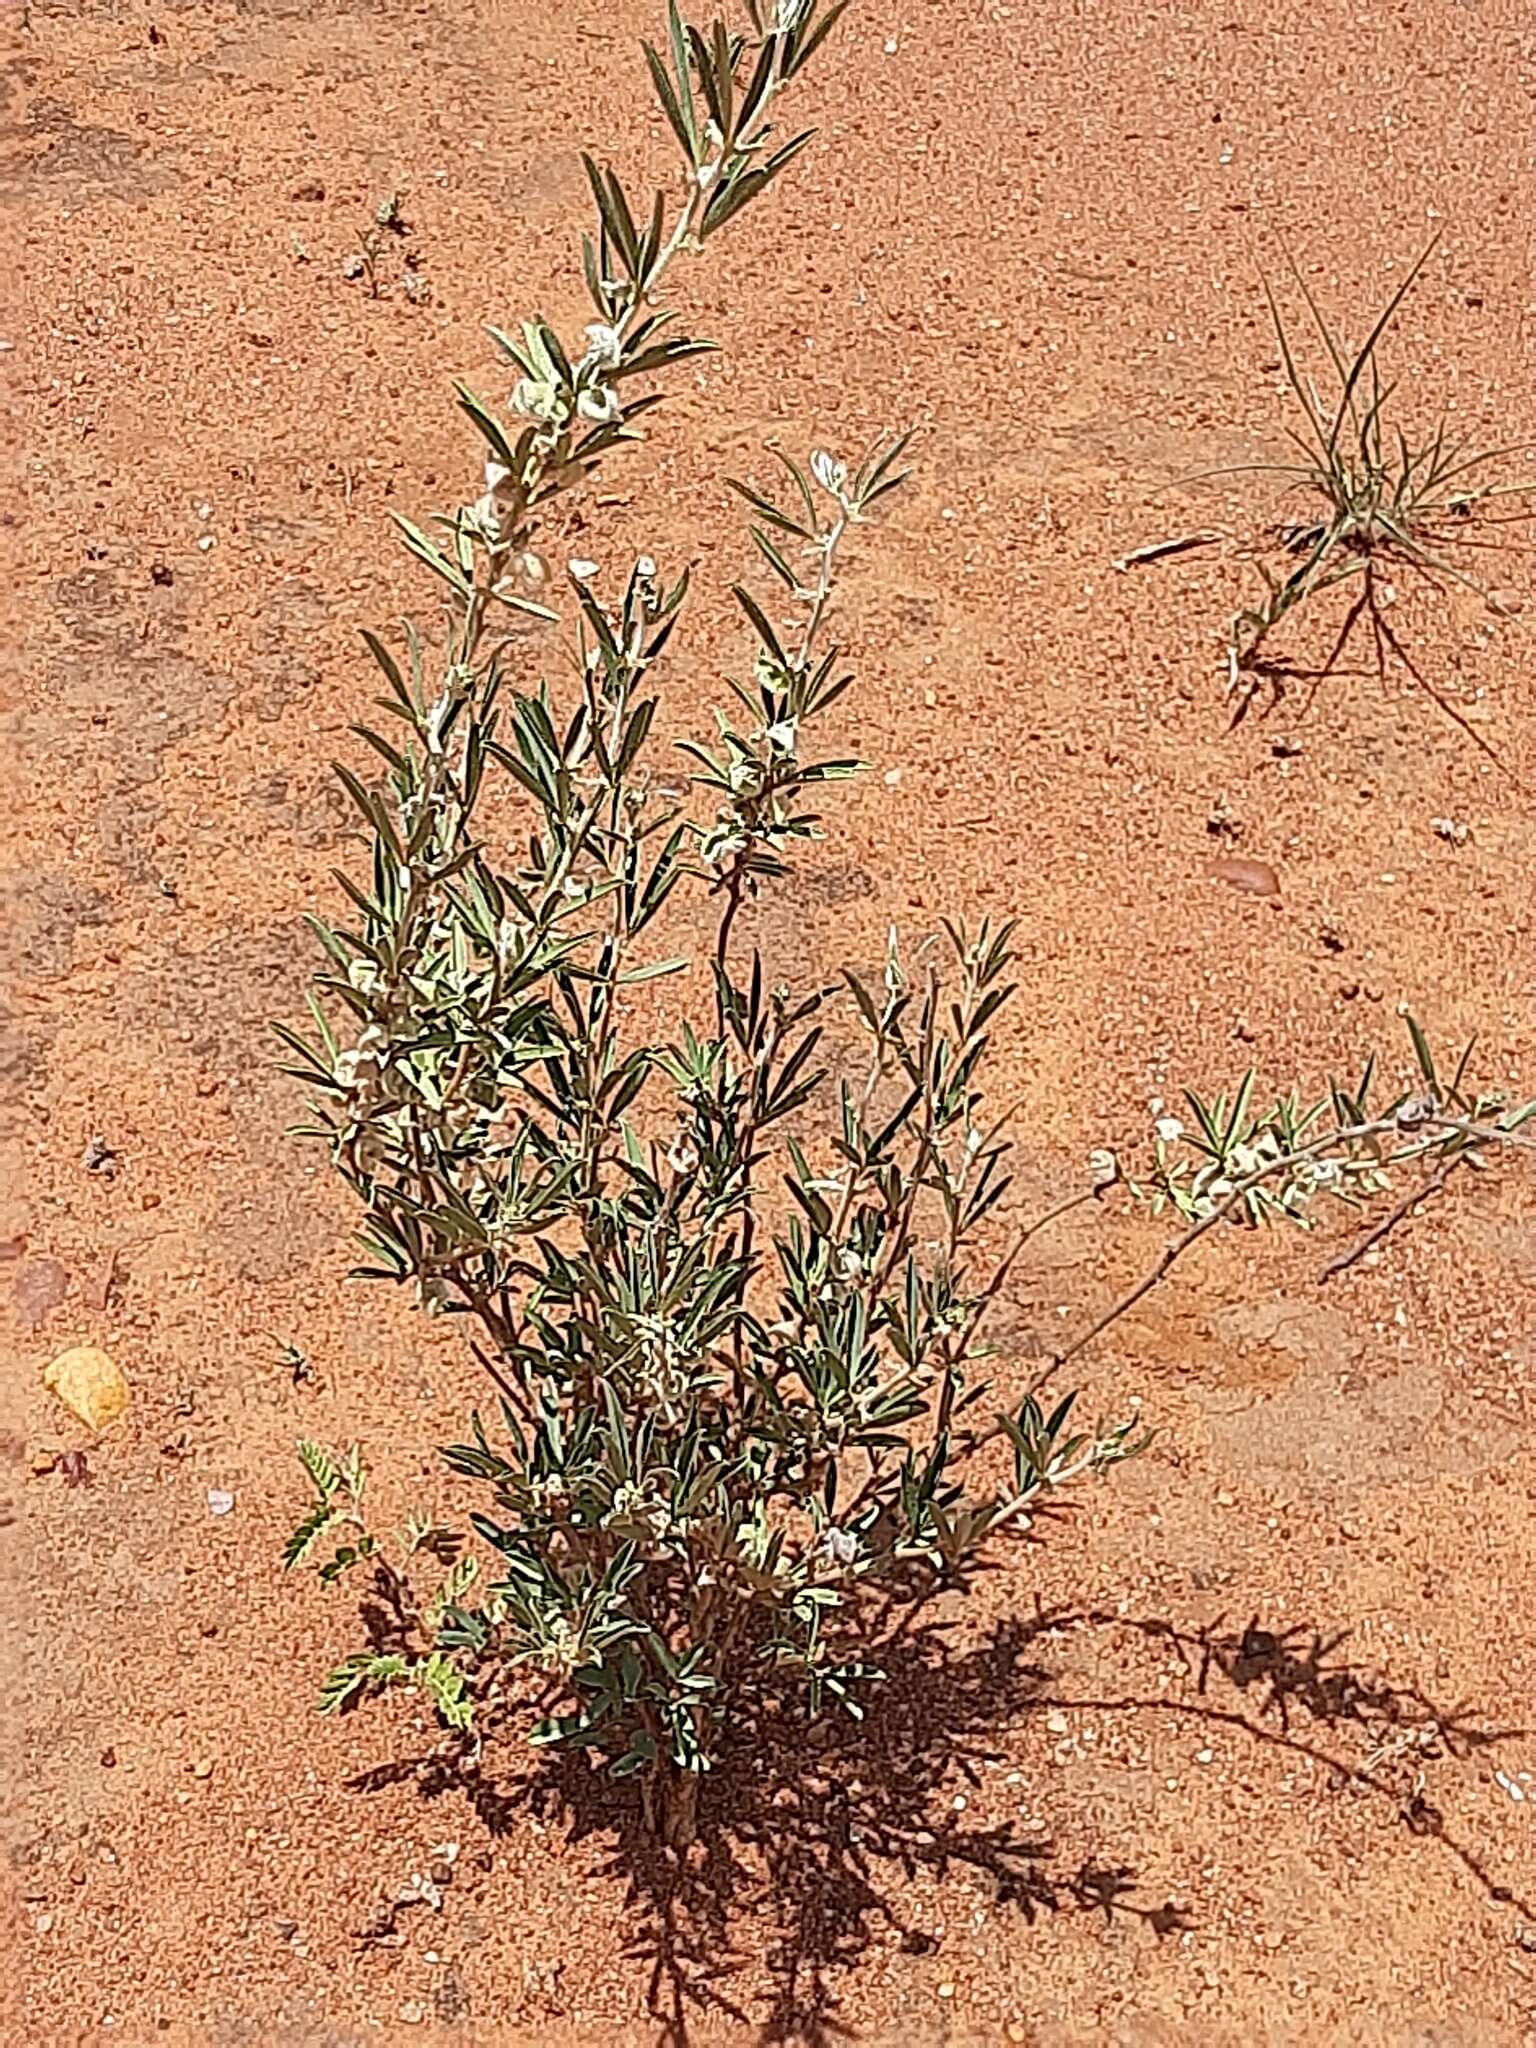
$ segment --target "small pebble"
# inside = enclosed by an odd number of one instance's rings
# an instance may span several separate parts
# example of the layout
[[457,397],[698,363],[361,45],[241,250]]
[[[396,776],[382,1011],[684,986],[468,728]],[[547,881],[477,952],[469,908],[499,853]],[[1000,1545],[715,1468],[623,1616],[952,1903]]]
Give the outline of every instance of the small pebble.
[[42,1383],[80,1420],[98,1434],[120,1418],[129,1404],[129,1387],[120,1369],[107,1354],[94,1347],[82,1346],[61,1353],[45,1370]]
[[235,1497],[233,1493],[220,1489],[212,1488],[207,1491],[207,1503],[210,1514],[216,1517],[221,1517],[229,1514],[235,1506]]
[[1280,884],[1276,870],[1267,862],[1245,856],[1231,855],[1207,862],[1205,873],[1209,879],[1220,881],[1242,892],[1265,898],[1277,898],[1280,894]]
[[93,1133],[88,1138],[81,1155],[81,1163],[87,1171],[98,1174],[109,1180],[115,1177],[118,1165],[118,1155],[100,1134]]

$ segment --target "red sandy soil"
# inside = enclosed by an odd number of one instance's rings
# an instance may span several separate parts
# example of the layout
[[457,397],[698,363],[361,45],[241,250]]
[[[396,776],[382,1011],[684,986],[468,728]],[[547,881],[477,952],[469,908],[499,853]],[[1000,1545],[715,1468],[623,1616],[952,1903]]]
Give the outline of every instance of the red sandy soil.
[[[514,1746],[489,1754],[477,1799],[415,1772],[431,1736],[404,1707],[318,1721],[314,1681],[351,1639],[349,1601],[280,1578],[300,1433],[367,1444],[387,1503],[453,1503],[431,1447],[455,1437],[478,1385],[457,1341],[383,1291],[344,1287],[351,1210],[318,1161],[294,1147],[266,1020],[296,1014],[312,951],[300,921],[353,848],[327,767],[373,687],[356,629],[428,603],[386,521],[464,495],[477,458],[450,405],[454,373],[498,387],[480,325],[538,306],[574,327],[585,141],[646,173],[667,158],[636,51],[652,2],[35,0],[7,9],[4,378],[25,469],[6,501],[10,887],[3,1041],[6,1516],[12,1574],[9,2040],[272,2042],[702,2040],[1536,2042],[1536,1781],[1536,1761],[1531,1173],[1519,1160],[1450,1191],[1364,1265],[1320,1288],[1328,1243],[1237,1238],[1200,1253],[1081,1363],[1090,1410],[1142,1400],[1158,1442],[948,1609],[950,1647],[876,1700],[868,1747],[833,1745],[808,1773],[739,1761],[707,1802],[703,1861],[668,1902],[613,1796],[570,1816]],[[610,559],[641,540],[718,593],[747,559],[717,477],[759,466],[765,437],[854,448],[878,427],[917,423],[919,476],[853,562],[837,623],[862,668],[846,738],[877,765],[755,933],[801,982],[878,958],[890,919],[918,933],[949,912],[1020,919],[1025,988],[1002,1047],[999,1098],[1021,1097],[1022,1200],[1070,1186],[1091,1146],[1144,1131],[1148,1100],[1259,1066],[1281,1082],[1398,1050],[1405,1004],[1444,1042],[1478,1031],[1487,1077],[1536,1088],[1536,729],[1527,556],[1489,561],[1526,620],[1498,626],[1472,596],[1403,591],[1395,617],[1423,666],[1513,770],[1502,776],[1401,674],[1349,673],[1228,730],[1220,682],[1224,621],[1254,576],[1237,556],[1274,510],[1263,483],[1176,480],[1282,449],[1287,404],[1258,280],[1285,240],[1347,332],[1360,333],[1436,224],[1445,231],[1394,345],[1406,414],[1502,443],[1531,438],[1534,42],[1514,5],[858,0],[803,93],[818,142],[679,286],[691,318],[727,350],[679,380],[651,448],[614,467],[580,550]],[[998,1327],[1005,1387],[1156,1254],[1161,1229],[1112,1209],[1053,1236],[1012,1286]],[[104,1344],[134,1384],[126,1421],[91,1443],[40,1386],[53,1353]],[[341,274],[356,230],[398,190],[431,302],[406,299],[396,244],[381,298]],[[677,729],[702,726],[729,643],[715,597],[701,599],[666,681]],[[459,1845],[441,1908],[379,1912],[441,1843]],[[1279,901],[1237,894],[1204,874],[1224,848],[1274,863]],[[1117,574],[1127,549],[1208,525],[1228,543]],[[1319,655],[1338,616],[1325,601],[1289,644]]]

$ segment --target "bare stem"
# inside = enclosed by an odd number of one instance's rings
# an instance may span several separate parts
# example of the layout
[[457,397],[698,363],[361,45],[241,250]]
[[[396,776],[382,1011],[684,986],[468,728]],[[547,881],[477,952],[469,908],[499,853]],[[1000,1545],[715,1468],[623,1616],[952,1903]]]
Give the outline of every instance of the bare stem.
[[1468,1159],[1464,1151],[1444,1160],[1435,1173],[1413,1187],[1368,1231],[1353,1244],[1329,1262],[1320,1272],[1318,1281],[1323,1282],[1355,1266],[1369,1250],[1379,1243],[1422,1202],[1443,1189],[1450,1174]]

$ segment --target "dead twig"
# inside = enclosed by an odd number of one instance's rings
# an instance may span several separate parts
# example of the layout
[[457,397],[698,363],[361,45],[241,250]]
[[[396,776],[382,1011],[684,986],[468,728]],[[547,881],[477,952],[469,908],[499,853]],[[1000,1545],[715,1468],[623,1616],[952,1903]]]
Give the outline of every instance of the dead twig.
[[1113,560],[1111,565],[1116,571],[1124,573],[1134,566],[1153,562],[1215,543],[1226,536],[1218,529],[1203,529],[1196,532],[1145,545]]

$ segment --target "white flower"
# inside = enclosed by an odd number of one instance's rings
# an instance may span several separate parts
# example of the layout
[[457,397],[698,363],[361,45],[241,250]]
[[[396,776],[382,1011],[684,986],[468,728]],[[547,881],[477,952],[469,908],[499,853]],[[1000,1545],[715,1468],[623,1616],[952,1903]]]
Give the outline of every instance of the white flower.
[[584,582],[599,574],[599,566],[596,562],[586,558],[578,557],[569,559],[567,563],[568,573],[578,581]]
[[1169,1115],[1157,1117],[1154,1126],[1155,1135],[1162,1144],[1173,1144],[1183,1137],[1185,1128],[1179,1118]]
[[582,391],[577,399],[577,411],[583,417],[599,424],[611,422],[619,417],[621,409],[617,393],[610,386],[598,385]]
[[579,367],[605,369],[617,366],[622,356],[622,337],[616,328],[600,323],[586,325],[585,331],[588,347]]
[[484,482],[486,492],[494,496],[502,492],[513,480],[513,471],[494,457],[487,457],[484,468]]
[[561,392],[553,382],[523,378],[514,387],[510,401],[514,409],[525,416],[546,423],[558,423],[565,418],[567,409]]
[[657,565],[654,559],[647,555],[642,555],[636,560],[635,569],[637,577],[644,581],[649,581],[654,579],[657,573]]
[[825,450],[819,449],[811,451],[810,464],[813,475],[822,488],[835,497],[842,498],[847,476],[846,466]]
[[776,755],[787,756],[794,754],[797,738],[797,721],[791,718],[777,722],[766,729],[765,736],[771,752]]
[[686,1132],[680,1132],[671,1145],[666,1156],[668,1164],[675,1174],[685,1177],[691,1175],[699,1165],[699,1152]]
[[701,858],[711,868],[724,868],[746,850],[747,840],[743,833],[729,829],[730,813],[723,813],[721,824],[705,836],[700,849]]
[[843,1566],[851,1565],[857,1560],[860,1548],[859,1538],[853,1532],[830,1526],[823,1532],[823,1543],[832,1563]]
[[469,521],[493,549],[510,537],[512,529],[503,501],[493,492],[488,491],[466,510]]
[[1091,1184],[1096,1193],[1115,1185],[1120,1177],[1120,1166],[1116,1154],[1108,1148],[1099,1148],[1090,1153],[1088,1163]]

